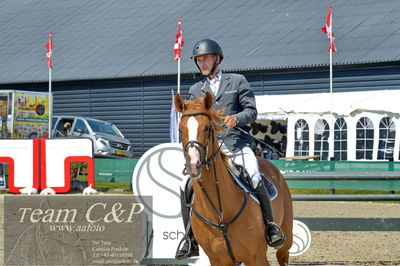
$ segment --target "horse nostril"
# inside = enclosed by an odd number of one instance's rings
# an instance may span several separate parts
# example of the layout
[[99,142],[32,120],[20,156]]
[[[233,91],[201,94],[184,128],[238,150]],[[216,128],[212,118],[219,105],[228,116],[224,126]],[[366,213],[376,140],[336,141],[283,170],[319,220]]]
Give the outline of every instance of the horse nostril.
[[192,173],[197,174],[201,171],[201,167],[202,167],[200,160],[195,160],[197,161],[193,161],[191,164],[191,167]]

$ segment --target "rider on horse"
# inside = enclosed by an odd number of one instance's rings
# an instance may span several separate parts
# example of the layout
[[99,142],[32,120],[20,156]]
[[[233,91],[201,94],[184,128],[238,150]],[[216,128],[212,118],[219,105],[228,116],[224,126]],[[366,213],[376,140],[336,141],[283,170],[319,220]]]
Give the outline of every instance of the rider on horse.
[[[192,99],[203,97],[207,91],[213,94],[214,108],[219,109],[224,109],[224,124],[229,128],[227,132],[219,134],[219,143],[221,143],[221,150],[237,164],[242,165],[247,171],[251,179],[251,185],[253,192],[259,200],[266,229],[266,239],[269,246],[274,247],[280,246],[284,242],[284,238],[279,227],[274,222],[271,201],[268,193],[261,176],[258,165],[256,156],[251,148],[253,141],[250,136],[235,128],[237,126],[244,126],[255,121],[257,116],[255,98],[249,84],[243,75],[223,73],[220,69],[219,65],[223,59],[223,53],[219,44],[212,40],[205,39],[196,43],[193,50],[192,58],[199,69],[204,78],[192,86],[189,91],[189,97]],[[176,259],[183,259],[199,255],[198,249],[198,245],[192,233],[190,219],[190,206],[192,190],[190,182],[185,182],[184,189],[181,188],[181,200],[182,216],[186,231],[183,245],[179,245],[176,255]]]

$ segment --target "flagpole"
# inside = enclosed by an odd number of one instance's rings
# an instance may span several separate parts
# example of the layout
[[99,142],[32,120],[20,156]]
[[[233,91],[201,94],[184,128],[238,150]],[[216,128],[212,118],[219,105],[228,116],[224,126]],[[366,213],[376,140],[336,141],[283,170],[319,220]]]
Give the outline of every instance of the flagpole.
[[332,118],[333,116],[333,75],[332,58],[332,48],[330,48],[330,79],[330,114]]
[[180,94],[180,70],[181,64],[181,60],[179,57],[178,62],[178,69],[177,84],[177,93]]
[[[181,63],[181,59],[179,56],[178,63],[178,71],[177,80],[178,78],[177,83],[177,93],[180,94],[180,73]],[[179,135],[178,131],[179,133],[178,126],[179,128],[180,118],[181,118],[180,113],[177,113],[177,119],[176,136],[178,144],[180,141],[179,139]]]
[[332,117],[333,107],[333,72],[332,61],[333,37],[333,31],[332,16],[333,14],[331,12],[330,21],[331,30],[330,35],[331,35],[329,41],[330,39],[330,46],[329,50],[330,58],[330,87],[331,105],[331,109],[330,113]]
[[[178,18],[178,31],[176,37],[174,48],[175,58],[178,62],[178,66],[177,73],[178,71],[177,80],[177,93],[180,94],[180,81],[181,77],[180,73],[181,65],[181,49],[184,43],[184,39],[182,35],[181,24],[182,20]],[[176,136],[177,141],[179,144],[179,129],[178,129],[181,116],[180,113],[177,113],[177,117]]]
[[[334,45],[333,40],[333,32],[332,17],[332,13],[334,12],[331,12],[330,21],[330,25],[331,29],[330,34],[330,46],[329,50],[330,60],[330,110],[331,120],[332,134],[330,134],[330,147],[334,147],[334,135],[335,121],[333,115],[333,65],[332,61],[333,57],[333,49]],[[334,151],[330,156],[330,158],[334,158]],[[329,149],[331,152],[335,149]]]
[[53,103],[52,98],[52,68],[49,68],[49,121],[48,138],[51,138],[52,120],[52,107]]
[[52,42],[53,44],[52,37],[52,32],[49,32],[49,40],[46,44],[46,52],[48,66],[49,72],[49,87],[48,91],[49,95],[48,100],[49,115],[48,120],[49,118],[48,127],[48,138],[51,138],[52,124],[53,103],[52,96]]

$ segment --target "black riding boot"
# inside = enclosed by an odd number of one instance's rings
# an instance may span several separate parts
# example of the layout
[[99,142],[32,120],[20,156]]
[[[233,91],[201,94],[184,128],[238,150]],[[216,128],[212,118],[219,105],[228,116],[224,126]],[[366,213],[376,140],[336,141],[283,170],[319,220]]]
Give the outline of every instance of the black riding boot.
[[[185,235],[179,244],[176,253],[175,258],[179,260],[185,259],[194,256],[199,256],[199,248],[197,243],[195,239],[191,228],[190,215],[190,209],[187,205],[187,202],[190,202],[191,196],[188,196],[192,193],[188,193],[188,188],[185,194],[181,189],[181,208],[182,216],[185,228]],[[191,184],[187,184],[186,187],[191,186]]]
[[272,209],[271,202],[269,195],[263,181],[261,179],[259,183],[254,190],[255,195],[256,195],[260,203],[261,208],[266,229],[266,238],[268,245],[272,247],[276,247],[282,245],[285,240],[285,237],[280,227],[274,222]]

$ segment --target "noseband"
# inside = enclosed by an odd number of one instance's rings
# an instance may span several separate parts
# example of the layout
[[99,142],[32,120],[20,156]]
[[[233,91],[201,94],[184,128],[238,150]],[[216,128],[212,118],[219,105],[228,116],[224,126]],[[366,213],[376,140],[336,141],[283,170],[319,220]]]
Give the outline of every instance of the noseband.
[[[209,152],[208,148],[210,143],[210,138],[213,142],[214,140],[213,128],[210,123],[210,125],[208,128],[208,133],[207,142],[205,145],[195,140],[187,141],[189,142],[185,145],[184,150],[185,154],[187,154],[189,148],[195,148],[199,151],[201,160],[201,163],[205,165],[208,169],[210,165],[214,162],[216,158],[215,157],[218,152],[221,149],[218,149],[216,153],[214,153],[208,160],[208,152]],[[185,117],[189,117],[198,116],[200,115],[208,117],[211,122],[210,115],[204,112],[193,112],[195,113],[182,114],[181,118]],[[200,147],[203,149],[204,153],[201,152],[198,147]]]

